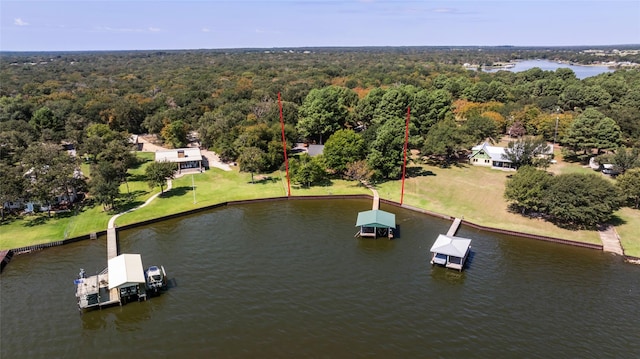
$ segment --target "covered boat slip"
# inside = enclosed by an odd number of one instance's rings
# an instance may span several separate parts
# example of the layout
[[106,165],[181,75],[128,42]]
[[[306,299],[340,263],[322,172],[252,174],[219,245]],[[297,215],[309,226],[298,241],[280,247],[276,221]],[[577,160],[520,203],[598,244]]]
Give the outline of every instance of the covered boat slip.
[[378,236],[383,237],[393,238],[393,231],[396,227],[395,220],[395,214],[376,209],[374,210],[359,212],[356,223],[356,227],[360,227],[360,229],[356,236],[377,238]]
[[465,262],[469,253],[471,239],[440,234],[431,248],[432,255],[431,264],[437,264],[442,265],[448,268],[456,269],[462,271]]
[[141,254],[123,254],[108,260],[109,278],[109,290],[116,288],[120,290],[120,298],[127,300],[131,297],[145,298],[144,285],[146,282],[141,258]]
[[100,273],[94,276],[88,277],[82,276],[75,280],[76,288],[76,295],[80,309],[89,309],[95,307],[100,307],[118,304],[122,304],[123,300],[127,301],[131,298],[145,298],[146,296],[144,288],[145,280],[141,257],[139,254],[123,254],[113,258],[108,261],[108,267]]

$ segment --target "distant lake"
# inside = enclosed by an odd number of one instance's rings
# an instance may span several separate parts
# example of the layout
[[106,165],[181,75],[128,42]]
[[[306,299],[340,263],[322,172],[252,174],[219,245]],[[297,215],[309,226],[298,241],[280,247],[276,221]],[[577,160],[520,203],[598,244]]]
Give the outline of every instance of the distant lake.
[[614,71],[605,65],[599,66],[570,65],[568,64],[545,60],[527,60],[515,62],[515,66],[510,68],[505,68],[486,70],[482,71],[489,72],[495,72],[503,70],[514,72],[519,72],[528,70],[537,67],[544,71],[554,71],[560,68],[570,68],[575,74],[578,79],[582,79],[608,72],[612,72]]

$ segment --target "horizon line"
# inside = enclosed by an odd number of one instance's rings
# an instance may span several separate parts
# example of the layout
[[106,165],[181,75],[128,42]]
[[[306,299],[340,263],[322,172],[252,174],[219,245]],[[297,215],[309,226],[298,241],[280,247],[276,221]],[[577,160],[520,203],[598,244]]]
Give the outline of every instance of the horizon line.
[[384,48],[388,49],[395,48],[502,48],[527,49],[536,48],[545,49],[554,48],[558,49],[575,48],[600,48],[623,47],[640,47],[640,43],[636,44],[632,43],[626,44],[622,43],[620,44],[594,45],[374,45],[352,46],[289,46],[267,47],[239,47],[217,48],[176,48],[122,49],[97,49],[73,50],[0,50],[0,54],[5,53],[70,53],[93,52],[120,52],[171,51],[202,51],[255,50],[263,50],[306,49],[369,49]]

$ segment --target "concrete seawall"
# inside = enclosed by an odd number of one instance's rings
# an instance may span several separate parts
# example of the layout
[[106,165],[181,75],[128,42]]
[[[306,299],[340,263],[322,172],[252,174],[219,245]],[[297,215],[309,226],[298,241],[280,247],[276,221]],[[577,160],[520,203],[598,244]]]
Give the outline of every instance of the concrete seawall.
[[[358,194],[356,195],[326,195],[308,196],[276,197],[230,201],[216,204],[187,211],[164,216],[144,221],[117,227],[117,231],[135,228],[151,224],[202,212],[221,207],[262,202],[268,202],[294,200],[316,200],[339,199],[361,199],[374,200],[373,195]],[[539,235],[525,233],[482,226],[462,219],[462,225],[488,232],[501,234],[556,243],[598,250],[603,250],[603,246],[599,244],[586,243]],[[103,236],[108,232],[104,230],[91,235],[89,234],[60,241],[12,249],[12,253],[18,255],[55,246],[63,245],[89,239],[93,236]],[[380,198],[380,202],[388,205],[406,209],[438,218],[453,221],[453,217],[443,214]],[[640,258],[626,255],[624,257],[627,261],[634,262],[639,262]]]

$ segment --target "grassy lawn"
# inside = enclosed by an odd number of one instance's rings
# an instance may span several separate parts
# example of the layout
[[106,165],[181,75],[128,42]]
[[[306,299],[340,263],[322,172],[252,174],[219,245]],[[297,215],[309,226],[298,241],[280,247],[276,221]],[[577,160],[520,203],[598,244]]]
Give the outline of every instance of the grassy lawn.
[[[436,212],[466,219],[480,225],[591,243],[601,243],[596,231],[569,231],[537,219],[529,219],[507,211],[507,204],[503,197],[504,185],[510,173],[481,167],[465,165],[444,168],[420,165],[410,167],[405,185],[404,203]],[[255,183],[251,183],[251,174],[241,173],[235,168],[229,172],[213,168],[203,173],[189,174],[173,180],[173,188],[147,206],[119,217],[116,223],[121,226],[180,212],[213,205],[227,201],[286,196],[286,183],[282,171],[255,177]],[[5,249],[55,241],[105,230],[109,219],[114,213],[106,213],[100,205],[83,208],[78,215],[65,214],[48,218],[44,215],[31,216],[11,221],[0,226],[0,249]],[[144,168],[153,160],[153,153],[137,153],[145,161],[131,171],[128,183],[121,186],[121,193],[128,198],[121,203],[120,210],[132,208],[139,205],[158,192],[159,188],[150,189],[144,180]],[[625,208],[616,213],[621,223],[617,228],[627,254],[640,257],[640,211]],[[345,194],[372,194],[369,190],[352,182],[335,180],[330,185],[307,188],[292,185],[292,196]],[[401,180],[379,184],[377,188],[381,198],[400,202]],[[577,164],[569,164],[561,162],[550,169],[557,173],[594,172]],[[195,204],[193,188],[195,184]]]
[[622,220],[623,224],[616,226],[616,230],[621,239],[621,243],[626,254],[631,256],[640,257],[640,210],[628,208],[624,208],[615,213]]
[[[283,173],[278,171],[267,175],[254,176],[254,183],[251,182],[251,175],[247,173],[241,173],[235,168],[231,171],[224,171],[213,167],[211,170],[193,175],[189,174],[173,180],[173,188],[145,207],[124,215],[117,219],[116,223],[121,226],[163,216],[163,215],[205,207],[228,201],[287,196],[286,181]],[[292,186],[291,196],[325,195],[336,194],[352,194],[356,193],[371,194],[369,190],[352,182],[336,180],[329,186],[324,187],[300,188]],[[195,204],[192,184],[195,185]]]
[[[530,219],[507,211],[507,202],[503,199],[504,184],[511,173],[477,166],[463,165],[458,167],[444,168],[429,166],[414,167],[410,169],[420,175],[406,179],[404,203],[436,212],[456,217],[462,217],[466,220],[480,225],[504,229],[591,243],[601,243],[597,232],[591,231],[572,231],[559,228],[554,225],[539,219]],[[380,197],[400,201],[401,189],[401,181],[382,183],[379,187]]]

